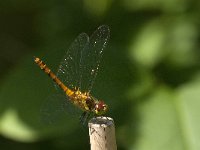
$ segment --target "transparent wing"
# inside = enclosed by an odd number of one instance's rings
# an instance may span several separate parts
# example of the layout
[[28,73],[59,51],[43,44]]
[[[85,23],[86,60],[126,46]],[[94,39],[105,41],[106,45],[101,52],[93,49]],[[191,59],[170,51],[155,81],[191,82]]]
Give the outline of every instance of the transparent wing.
[[68,101],[66,96],[58,94],[54,94],[54,95],[49,96],[46,100],[42,105],[40,111],[40,119],[42,123],[47,124],[53,124],[58,122],[56,121],[60,121],[63,117],[64,113],[64,108],[67,104],[67,100]]
[[80,86],[81,91],[86,92],[90,92],[94,83],[99,67],[100,61],[102,57],[104,48],[105,48],[109,39],[110,33],[109,27],[105,25],[103,25],[99,27],[98,28],[92,35],[89,40],[90,40],[88,45],[86,45],[84,49],[81,54],[82,54],[80,62],[80,70],[81,74],[80,81],[81,85]]
[[61,121],[65,120],[67,116],[68,115],[72,116],[76,118],[79,118],[83,112],[77,107],[72,104],[66,95],[58,93],[57,93],[48,97],[41,107],[40,112],[40,120],[42,123],[50,125],[51,124],[56,124],[60,122]]
[[95,31],[89,39],[88,35],[84,33],[80,34],[71,45],[70,47],[64,56],[60,64],[57,74],[58,78],[67,86],[72,89],[76,88],[74,87],[79,87],[81,91],[86,92],[90,92],[94,83],[99,67],[100,61],[102,57],[104,48],[107,44],[110,34],[109,27],[105,25],[102,25]]
[[[81,73],[80,66],[80,62],[82,54],[82,52],[84,49],[87,44],[88,46],[89,40],[89,38],[87,34],[86,33],[82,33],[77,37],[71,45],[69,49],[66,52],[62,60],[58,69],[57,75],[60,80],[68,87],[72,89],[73,89],[76,87],[80,87],[80,81]],[[57,84],[56,87],[58,87]]]

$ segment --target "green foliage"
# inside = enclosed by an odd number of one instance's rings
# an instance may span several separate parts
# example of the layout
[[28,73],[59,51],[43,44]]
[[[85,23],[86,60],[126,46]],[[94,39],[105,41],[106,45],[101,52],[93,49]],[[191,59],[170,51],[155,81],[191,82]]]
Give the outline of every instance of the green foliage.
[[[200,65],[199,40],[200,32],[199,25],[200,9],[199,1],[191,0],[180,1],[128,0],[121,1],[107,0],[101,0],[65,1],[61,0],[55,1],[20,1],[0,1],[0,15],[2,19],[0,26],[0,56],[1,60],[0,67],[1,82],[0,87],[0,132],[1,136],[0,143],[2,148],[19,149],[37,149],[41,146],[45,149],[89,149],[88,133],[81,129],[77,119],[68,114],[60,114],[62,119],[55,124],[45,125],[40,122],[40,110],[47,97],[54,93],[54,88],[52,82],[33,62],[33,56],[40,56],[55,73],[60,60],[72,41],[80,33],[84,31],[90,35],[97,27],[103,24],[109,25],[111,30],[111,38],[105,51],[99,72],[92,92],[95,97],[102,99],[109,105],[109,111],[107,115],[114,118],[116,125],[116,132],[118,149],[153,150],[199,150],[200,126],[199,111],[200,101]],[[12,141],[13,145],[8,144]]]

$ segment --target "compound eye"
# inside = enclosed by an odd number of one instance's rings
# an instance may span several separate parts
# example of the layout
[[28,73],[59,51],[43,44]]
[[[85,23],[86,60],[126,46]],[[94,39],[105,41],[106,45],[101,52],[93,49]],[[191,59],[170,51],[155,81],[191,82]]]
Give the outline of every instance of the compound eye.
[[95,108],[95,112],[97,115],[101,115],[105,114],[107,110],[107,105],[102,101],[98,101],[100,102],[96,104]]

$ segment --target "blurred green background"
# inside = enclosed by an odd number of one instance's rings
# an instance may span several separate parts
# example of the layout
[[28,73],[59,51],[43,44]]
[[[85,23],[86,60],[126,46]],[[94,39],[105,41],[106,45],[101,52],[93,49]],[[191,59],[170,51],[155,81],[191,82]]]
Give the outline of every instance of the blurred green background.
[[38,120],[39,112],[42,104],[49,95],[55,91],[52,82],[33,62],[33,56],[40,57],[55,71],[59,64],[60,60],[72,41],[82,32],[91,35],[99,25],[105,24],[109,26],[111,31],[111,38],[105,50],[100,69],[92,93],[98,98],[104,99],[110,108],[107,116],[114,117],[118,150],[200,150],[200,144],[200,62],[200,1],[196,0],[84,0],[51,0],[47,1],[31,0],[9,0],[0,2],[0,149],[30,150],[43,149],[54,150],[75,149],[89,149],[89,139],[87,131],[81,129],[78,123],[70,115],[55,125],[49,126],[41,126]]

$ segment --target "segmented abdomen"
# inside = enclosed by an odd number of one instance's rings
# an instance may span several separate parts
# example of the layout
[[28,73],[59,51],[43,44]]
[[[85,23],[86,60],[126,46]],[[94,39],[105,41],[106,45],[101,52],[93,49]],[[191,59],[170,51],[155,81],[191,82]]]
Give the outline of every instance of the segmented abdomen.
[[52,78],[55,83],[57,83],[60,88],[69,96],[71,96],[74,92],[65,86],[58,78],[47,66],[40,58],[36,57],[35,56],[34,60],[37,65],[47,74],[48,74],[50,78]]

